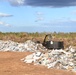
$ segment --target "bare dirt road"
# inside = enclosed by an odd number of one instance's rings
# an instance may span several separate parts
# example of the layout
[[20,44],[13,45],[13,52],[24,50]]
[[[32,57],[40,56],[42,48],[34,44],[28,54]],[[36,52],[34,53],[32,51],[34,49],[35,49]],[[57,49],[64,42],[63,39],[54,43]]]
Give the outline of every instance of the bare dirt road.
[[76,73],[69,71],[63,70],[49,69],[45,68],[47,67],[37,65],[29,64],[27,64],[21,61],[20,59],[25,57],[27,55],[31,53],[27,52],[0,52],[0,75],[76,75]]

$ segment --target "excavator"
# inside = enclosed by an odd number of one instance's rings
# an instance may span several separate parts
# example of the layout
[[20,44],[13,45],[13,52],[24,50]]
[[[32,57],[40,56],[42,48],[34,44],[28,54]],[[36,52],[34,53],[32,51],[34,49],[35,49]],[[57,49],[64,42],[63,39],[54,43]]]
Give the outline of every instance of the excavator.
[[44,39],[44,40],[42,44],[44,46],[48,49],[64,49],[64,42],[62,41],[53,41],[52,39],[52,35],[51,34],[47,34]]

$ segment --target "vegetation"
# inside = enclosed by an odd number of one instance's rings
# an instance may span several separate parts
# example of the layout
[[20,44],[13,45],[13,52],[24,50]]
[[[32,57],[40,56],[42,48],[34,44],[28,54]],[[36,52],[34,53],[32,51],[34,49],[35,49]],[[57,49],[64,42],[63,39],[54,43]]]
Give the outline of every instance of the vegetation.
[[[5,33],[0,32],[0,40],[11,40],[17,42],[25,42],[27,40],[32,40],[33,39],[41,42],[42,43],[46,34],[49,34],[45,32],[43,33],[37,33],[39,32],[33,33],[19,32],[20,33],[12,32],[7,33],[9,32]],[[53,38],[52,40],[56,40],[57,42],[57,40],[64,41],[64,46],[67,47],[71,45],[72,46],[76,46],[76,33],[64,33],[58,32],[60,33],[53,32],[55,33],[48,33],[50,34],[54,37]]]

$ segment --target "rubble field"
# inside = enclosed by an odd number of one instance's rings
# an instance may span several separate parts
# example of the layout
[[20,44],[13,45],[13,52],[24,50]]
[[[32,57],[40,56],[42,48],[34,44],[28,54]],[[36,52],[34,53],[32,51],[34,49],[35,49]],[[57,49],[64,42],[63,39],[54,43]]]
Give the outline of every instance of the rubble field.
[[76,75],[76,73],[71,71],[64,70],[50,69],[49,69],[44,66],[30,64],[24,63],[21,61],[19,60],[30,54],[32,53],[30,52],[0,52],[0,75]]
[[[64,74],[60,74],[60,73],[61,71],[64,72],[65,70],[66,74],[67,75],[67,72],[71,74],[69,75],[72,75],[73,71],[76,75],[76,48],[71,46],[63,50],[63,49],[58,50],[56,49],[50,50],[46,49],[43,45],[42,47],[42,44],[35,42],[31,40],[27,40],[26,42],[22,43],[14,42],[10,40],[6,41],[0,40],[0,53],[4,53],[0,55],[1,61],[0,60],[1,64],[3,64],[2,60],[3,62],[4,60],[4,64],[2,68],[1,66],[1,71],[3,67],[3,71],[4,70],[5,70],[4,72],[8,73],[6,72],[10,73],[12,72],[11,70],[12,68],[14,72],[14,70],[17,71],[20,67],[20,69],[25,69],[26,74],[25,72],[25,74],[22,75],[29,75],[31,74],[27,74],[27,73],[32,72],[34,73],[31,75],[38,75],[35,73],[34,72],[35,71],[39,74],[38,72],[40,72],[42,68],[43,71],[41,75],[44,75],[42,74],[46,75],[51,74],[50,71],[59,71],[58,75],[64,75]],[[9,66],[6,65],[10,65],[9,68],[9,70],[7,70],[5,69]],[[46,74],[45,72],[47,72],[45,71],[50,72]],[[20,73],[22,73],[22,70],[20,71],[19,69]],[[20,56],[24,56],[24,57],[21,58]],[[14,55],[17,53],[19,55]],[[22,66],[20,65],[25,64]],[[17,57],[19,56],[20,58]],[[19,64],[16,63],[18,63],[19,61]],[[4,54],[6,55],[3,55]],[[24,55],[25,53],[25,56]],[[16,67],[15,65],[16,64]],[[34,68],[35,66],[35,69]],[[28,71],[30,72],[27,72]]]

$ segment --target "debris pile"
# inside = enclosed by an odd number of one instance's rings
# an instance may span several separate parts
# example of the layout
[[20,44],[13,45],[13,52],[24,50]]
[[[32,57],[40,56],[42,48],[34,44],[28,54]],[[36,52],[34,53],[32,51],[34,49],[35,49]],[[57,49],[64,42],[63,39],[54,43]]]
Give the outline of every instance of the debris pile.
[[42,44],[36,43],[30,40],[25,41],[27,42],[21,43],[15,42],[8,40],[10,41],[4,41],[0,40],[0,51],[12,51],[17,52],[15,51],[22,52],[26,51],[33,52],[33,54],[27,56],[20,60],[24,61],[22,62],[30,63],[34,63],[34,65],[43,65],[49,68],[54,68],[68,70],[75,71],[76,73],[76,49],[72,47],[70,47],[64,50],[63,49],[57,50],[47,50],[44,46],[43,48]]
[[27,56],[22,59],[21,60],[26,63],[34,63],[34,65],[43,65],[47,67],[47,68],[51,68],[62,69],[67,70],[76,71],[76,49],[70,48],[71,49],[66,49],[66,51],[61,49],[62,50],[49,50],[48,52],[44,53],[40,52],[36,52],[32,54]]
[[27,51],[34,52],[40,50],[40,51],[43,50],[47,50],[41,45],[43,44],[39,44],[34,42],[30,40],[25,41],[27,42],[22,43],[14,42],[10,40],[8,41],[4,41],[0,40],[0,51],[17,51],[22,52]]

